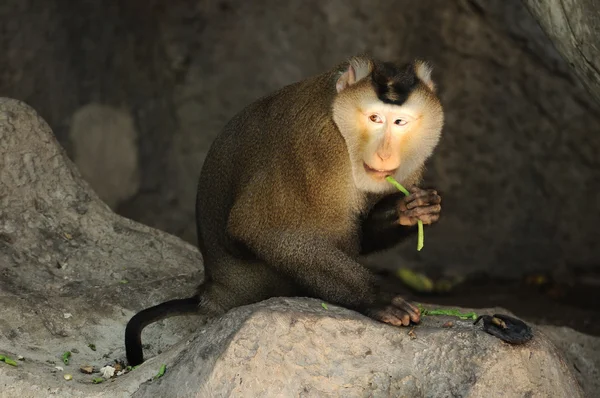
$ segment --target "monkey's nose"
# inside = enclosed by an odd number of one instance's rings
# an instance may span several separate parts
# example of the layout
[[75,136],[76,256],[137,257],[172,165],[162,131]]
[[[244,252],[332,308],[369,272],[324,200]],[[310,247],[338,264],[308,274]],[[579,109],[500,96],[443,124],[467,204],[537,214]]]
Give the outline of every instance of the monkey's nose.
[[391,151],[385,150],[380,150],[378,151],[377,152],[377,156],[383,161],[384,161],[388,160],[391,156]]

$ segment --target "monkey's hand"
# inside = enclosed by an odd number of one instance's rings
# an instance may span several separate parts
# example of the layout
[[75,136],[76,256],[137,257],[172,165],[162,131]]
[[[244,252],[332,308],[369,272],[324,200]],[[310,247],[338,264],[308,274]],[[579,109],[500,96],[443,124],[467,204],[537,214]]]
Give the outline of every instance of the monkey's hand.
[[431,224],[439,220],[441,209],[441,198],[435,190],[430,189],[426,190],[414,186],[409,189],[410,195],[403,198],[398,204],[399,224],[405,226],[415,226],[419,220],[426,224]]
[[405,300],[400,296],[395,296],[388,305],[379,306],[375,308],[366,311],[366,315],[375,320],[395,326],[408,326],[412,320],[413,323],[420,323],[420,309],[410,302]]

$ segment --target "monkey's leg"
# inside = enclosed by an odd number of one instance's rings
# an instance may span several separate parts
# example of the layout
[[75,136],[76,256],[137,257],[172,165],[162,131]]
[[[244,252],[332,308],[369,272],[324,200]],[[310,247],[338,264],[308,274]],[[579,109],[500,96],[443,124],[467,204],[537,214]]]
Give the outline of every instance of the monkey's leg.
[[297,283],[309,296],[319,298],[362,313],[374,319],[397,326],[407,325],[412,321],[417,323],[420,319],[420,312],[416,307],[400,298],[378,297],[375,285],[375,277],[368,269],[328,241],[326,237],[316,236],[309,237],[305,234],[286,231],[271,231],[267,234],[255,235],[246,241],[250,248],[269,265]]
[[416,224],[419,219],[425,224],[431,224],[439,219],[441,208],[441,197],[433,190],[425,190],[415,187],[411,187],[411,195],[405,196],[401,193],[389,195],[380,200],[371,210],[361,225],[361,255],[367,254],[387,249],[395,245],[417,232]]

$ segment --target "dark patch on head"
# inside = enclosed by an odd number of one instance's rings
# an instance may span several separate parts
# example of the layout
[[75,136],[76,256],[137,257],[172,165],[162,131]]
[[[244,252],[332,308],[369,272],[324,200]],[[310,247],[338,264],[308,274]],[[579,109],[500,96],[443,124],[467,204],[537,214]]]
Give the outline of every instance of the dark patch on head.
[[397,105],[402,105],[407,99],[410,93],[415,89],[419,82],[413,63],[398,66],[389,62],[375,62],[372,74],[372,83],[378,97],[382,102]]

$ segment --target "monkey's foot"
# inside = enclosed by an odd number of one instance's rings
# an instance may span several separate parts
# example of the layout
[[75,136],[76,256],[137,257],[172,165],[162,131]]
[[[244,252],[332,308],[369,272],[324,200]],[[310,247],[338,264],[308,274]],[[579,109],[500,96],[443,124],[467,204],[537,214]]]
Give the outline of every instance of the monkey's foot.
[[366,315],[378,321],[393,325],[394,326],[408,326],[412,320],[413,323],[420,323],[420,309],[410,302],[405,300],[401,296],[397,296],[392,299],[390,304],[382,307],[377,307],[366,311]]

